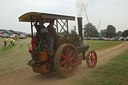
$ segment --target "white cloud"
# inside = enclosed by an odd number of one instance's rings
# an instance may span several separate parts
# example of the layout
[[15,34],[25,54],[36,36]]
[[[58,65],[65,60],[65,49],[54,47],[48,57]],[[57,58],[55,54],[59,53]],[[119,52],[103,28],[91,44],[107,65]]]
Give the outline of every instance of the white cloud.
[[[77,16],[76,1],[79,1],[84,2],[84,3],[86,6],[89,19],[90,22],[97,27],[98,23],[100,22],[98,22],[101,18],[101,24],[100,29],[106,28],[108,26],[106,25],[113,24],[117,29],[118,30],[122,30],[122,31],[128,28],[128,26],[126,22],[128,22],[127,16],[128,14],[128,1],[126,0],[0,0],[0,28],[4,28],[16,30],[25,31],[30,32],[30,24],[26,23],[19,23],[18,18],[18,17],[27,12],[33,12],[31,11],[38,12],[43,12],[57,14],[68,15],[72,15]],[[82,13],[83,19],[83,23],[86,24],[87,22],[84,12]],[[73,23],[70,25],[74,25],[78,23]]]

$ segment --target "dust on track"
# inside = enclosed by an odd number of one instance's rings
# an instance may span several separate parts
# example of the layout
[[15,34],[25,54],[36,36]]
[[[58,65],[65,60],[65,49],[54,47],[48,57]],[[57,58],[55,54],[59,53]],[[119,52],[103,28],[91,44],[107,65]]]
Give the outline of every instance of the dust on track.
[[98,68],[106,63],[111,59],[116,56],[124,52],[128,49],[128,42],[125,42],[116,46],[101,50],[96,51],[98,56],[98,60],[97,65],[95,68],[90,68],[87,66],[85,61],[83,61],[82,65],[79,66],[77,71],[76,72],[74,76],[67,78],[63,78],[59,76],[60,75],[55,72],[52,72],[48,74],[43,75],[38,73],[34,73],[31,68],[32,67],[26,68],[25,68],[21,70],[11,73],[5,74],[0,76],[0,85],[70,85],[72,84],[74,80],[81,78],[81,76],[85,76],[90,73],[93,69]]

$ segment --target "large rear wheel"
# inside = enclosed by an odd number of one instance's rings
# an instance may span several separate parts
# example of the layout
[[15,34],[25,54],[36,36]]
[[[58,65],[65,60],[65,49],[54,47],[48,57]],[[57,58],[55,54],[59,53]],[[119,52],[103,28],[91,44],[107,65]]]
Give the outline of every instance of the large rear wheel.
[[73,45],[69,44],[64,44],[62,45],[57,49],[54,60],[55,67],[57,72],[63,77],[69,77],[73,75],[76,71],[78,66],[78,53],[76,49]]
[[96,52],[92,50],[93,51],[90,51],[87,55],[86,60],[86,64],[87,62],[88,67],[93,68],[96,66],[97,62],[97,56]]

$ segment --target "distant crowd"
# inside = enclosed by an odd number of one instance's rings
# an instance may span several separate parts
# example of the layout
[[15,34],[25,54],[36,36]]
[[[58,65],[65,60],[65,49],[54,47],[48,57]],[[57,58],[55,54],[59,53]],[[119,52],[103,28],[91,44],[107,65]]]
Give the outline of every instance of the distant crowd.
[[15,40],[12,38],[8,39],[10,38],[5,38],[4,41],[4,46],[8,46],[9,42],[12,46],[15,46]]

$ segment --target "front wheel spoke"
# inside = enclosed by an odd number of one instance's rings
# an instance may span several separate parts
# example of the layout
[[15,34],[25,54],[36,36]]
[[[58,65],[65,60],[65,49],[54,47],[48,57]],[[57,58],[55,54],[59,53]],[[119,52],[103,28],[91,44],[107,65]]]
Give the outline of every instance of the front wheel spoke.
[[94,57],[91,59],[95,60],[97,58]]
[[87,59],[90,61],[92,61],[92,58]]
[[96,64],[96,60],[92,61],[95,63],[93,64]]
[[92,60],[90,60],[89,62],[90,66],[92,64]]
[[91,61],[89,63],[91,67],[93,65],[93,61]]
[[92,56],[91,52],[89,56]]
[[95,62],[92,62],[92,66],[93,68],[95,64],[93,63]]

